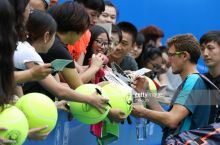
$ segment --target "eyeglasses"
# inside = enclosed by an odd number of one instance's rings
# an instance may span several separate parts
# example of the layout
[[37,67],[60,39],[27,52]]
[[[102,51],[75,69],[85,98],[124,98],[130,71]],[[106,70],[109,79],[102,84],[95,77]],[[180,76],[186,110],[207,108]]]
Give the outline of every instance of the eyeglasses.
[[109,47],[109,43],[105,41],[102,41],[98,39],[95,40],[98,47],[100,47],[104,46],[104,48],[105,48]]
[[167,55],[168,53],[168,57],[172,57],[177,56],[183,53],[184,53],[184,51],[180,51],[178,52],[179,51],[172,53],[168,52]]

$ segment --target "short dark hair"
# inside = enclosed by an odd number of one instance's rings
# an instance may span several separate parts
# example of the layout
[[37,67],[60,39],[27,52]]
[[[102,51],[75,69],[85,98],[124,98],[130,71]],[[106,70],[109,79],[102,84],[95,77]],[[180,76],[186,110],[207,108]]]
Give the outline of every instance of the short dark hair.
[[121,30],[117,25],[113,24],[112,25],[112,33],[114,33],[118,34],[119,38],[119,44],[122,40],[122,34]]
[[29,37],[27,39],[28,42],[31,43],[39,39],[42,39],[44,34],[44,33],[48,31],[51,37],[56,31],[57,27],[55,20],[52,17],[52,16],[47,13],[46,13],[43,11],[38,10],[34,10],[30,15],[26,25]]
[[50,13],[57,23],[57,31],[60,32],[64,32],[73,31],[78,33],[82,33],[89,28],[90,22],[89,16],[84,7],[76,2],[68,1],[64,3],[63,4],[54,6],[49,9],[48,12]]
[[102,13],[105,9],[105,5],[103,0],[74,0],[77,1],[79,3],[83,4],[85,7],[99,12],[100,13]]
[[115,8],[115,5],[109,0],[104,0],[104,4],[108,6],[110,6]]
[[145,41],[145,38],[143,34],[139,32],[138,31],[137,36],[135,41],[137,45],[143,45]]
[[168,47],[170,47],[174,45],[174,47],[175,47],[177,51],[185,51],[189,53],[190,55],[190,62],[196,64],[200,56],[200,46],[196,38],[191,34],[180,34],[182,35],[177,35],[169,39],[168,39],[167,43]]
[[137,29],[132,23],[128,22],[121,22],[116,25],[121,29],[121,31],[128,33],[132,35],[132,43],[134,43],[136,39],[137,35]]
[[140,67],[145,67],[147,63],[148,63],[153,60],[154,60],[159,57],[162,57],[162,53],[160,49],[155,47],[144,46],[146,47],[143,49],[141,57],[142,61],[142,66]]
[[220,31],[216,30],[212,30],[214,31],[210,31],[206,33],[203,35],[202,36],[200,39],[200,45],[209,43],[209,42],[213,41],[217,43],[219,46],[220,44]]
[[116,19],[118,17],[119,13],[119,12],[116,6],[109,0],[105,0],[104,2],[105,6],[107,6],[115,8],[116,12]]

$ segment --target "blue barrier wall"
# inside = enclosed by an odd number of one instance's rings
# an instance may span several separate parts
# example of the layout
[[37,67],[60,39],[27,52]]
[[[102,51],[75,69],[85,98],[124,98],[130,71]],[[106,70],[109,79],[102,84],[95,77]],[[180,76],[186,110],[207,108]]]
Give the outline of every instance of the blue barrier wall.
[[[46,140],[40,141],[36,141],[26,140],[26,142],[22,145],[97,145],[96,137],[91,134],[89,125],[86,125],[79,122],[75,119],[68,121],[67,117],[68,113],[61,111],[59,111],[59,118],[56,127],[49,135]],[[149,128],[147,134],[147,139],[145,140],[139,141],[136,139],[135,124],[135,118],[131,117],[132,123],[131,125],[126,122],[124,123],[126,124],[120,124],[120,130],[119,139],[116,141],[108,145],[160,145],[160,141],[162,136],[162,132],[160,127],[153,123],[149,123]]]

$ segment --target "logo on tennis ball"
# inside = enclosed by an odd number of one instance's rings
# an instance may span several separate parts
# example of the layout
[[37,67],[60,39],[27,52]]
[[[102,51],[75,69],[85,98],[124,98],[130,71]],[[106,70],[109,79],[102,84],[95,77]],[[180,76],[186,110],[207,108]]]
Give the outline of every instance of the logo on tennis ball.
[[128,94],[127,96],[126,94],[125,101],[127,105],[127,110],[129,113],[132,108],[131,107],[132,103],[131,96]]
[[6,137],[10,140],[13,140],[17,142],[15,143],[10,145],[16,145],[20,138],[21,134],[20,132],[16,130],[11,130],[13,131],[8,132]]
[[89,112],[91,110],[91,106],[88,104],[82,104],[82,111],[85,112]]

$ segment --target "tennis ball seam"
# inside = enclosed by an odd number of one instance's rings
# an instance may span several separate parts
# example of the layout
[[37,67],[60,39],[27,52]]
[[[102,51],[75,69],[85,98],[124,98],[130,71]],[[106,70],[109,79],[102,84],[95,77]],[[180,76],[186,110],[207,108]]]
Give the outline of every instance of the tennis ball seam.
[[[46,116],[44,116],[38,113],[36,110],[32,109],[33,113],[34,114],[41,118],[45,119],[49,121],[53,121],[58,119],[54,117],[53,119],[52,117],[50,118]],[[29,105],[31,105],[31,101],[33,100],[29,99],[32,97],[28,97],[27,101],[28,103],[28,109],[29,109],[33,108]]]

